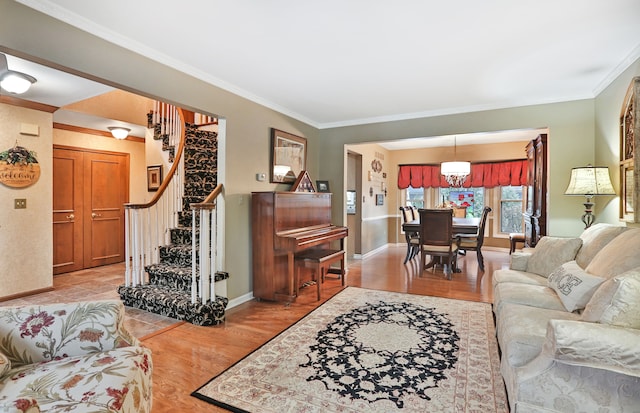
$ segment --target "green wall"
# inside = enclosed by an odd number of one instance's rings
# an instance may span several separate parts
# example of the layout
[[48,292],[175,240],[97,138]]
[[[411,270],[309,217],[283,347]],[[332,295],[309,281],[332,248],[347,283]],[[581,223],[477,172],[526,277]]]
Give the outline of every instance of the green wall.
[[[238,298],[251,292],[251,271],[250,192],[255,191],[288,190],[290,186],[255,181],[256,172],[269,173],[270,151],[270,127],[308,138],[308,170],[312,177],[318,176],[318,130],[308,125],[175,70],[93,36],[13,1],[0,0],[0,50],[37,62],[81,74],[90,74],[93,79],[112,86],[148,97],[155,98],[189,109],[220,116],[226,120],[225,163],[224,170],[220,171],[224,176],[226,208],[225,270],[231,274],[227,292],[230,298]],[[51,267],[51,253],[32,258],[43,261],[41,266]],[[42,248],[52,250],[51,229],[45,238],[50,241]],[[1,232],[2,244],[9,242],[11,235]],[[50,178],[51,168],[42,171],[45,181]],[[50,221],[51,209],[39,213]],[[26,233],[25,237],[41,238],[38,233]]]
[[[623,101],[629,85],[633,77],[640,75],[640,60],[636,60],[633,64],[612,82],[595,100],[595,110],[596,114],[595,125],[595,135],[596,139],[595,152],[595,164],[609,166],[611,178],[615,189],[620,195],[620,172],[618,167],[620,148],[620,136],[619,122]],[[599,221],[613,222],[618,220],[620,206],[618,197],[607,204],[600,202],[600,198],[595,198]],[[627,224],[635,226],[637,224]]]
[[[324,178],[332,181],[335,196],[334,211],[334,219],[341,223],[343,219],[342,213],[339,209],[342,204],[343,182],[342,174],[344,145],[350,143],[376,142],[397,139],[519,129],[533,129],[549,127],[549,209],[549,234],[559,236],[576,236],[584,229],[579,217],[582,215],[582,199],[562,195],[566,188],[572,167],[594,163],[594,100],[581,100],[571,102],[513,108],[375,124],[320,130],[320,148],[324,161],[321,165],[321,173]],[[390,182],[389,189],[395,184]]]
[[[269,128],[273,127],[306,137],[308,141],[308,169],[312,179],[330,180],[334,198],[334,221],[341,224],[345,218],[342,211],[346,162],[345,144],[439,135],[528,128],[549,127],[549,210],[550,220],[549,231],[552,235],[573,236],[581,232],[582,199],[563,196],[572,167],[596,162],[609,166],[612,172],[617,168],[617,134],[614,126],[626,88],[632,76],[640,74],[638,61],[596,99],[453,115],[320,130],[272,110],[105,41],[12,1],[0,0],[0,49],[34,61],[91,75],[94,79],[121,89],[169,102],[185,108],[220,116],[226,120],[225,165],[221,172],[224,176],[226,207],[226,235],[225,268],[231,275],[228,294],[231,299],[247,295],[251,291],[250,216],[249,200],[251,191],[287,190],[288,186],[257,182],[254,174],[269,171]],[[598,221],[617,223],[617,198],[597,200]],[[49,254],[34,259],[51,260]],[[0,232],[3,244],[9,235]],[[50,217],[51,210],[39,212]],[[38,234],[26,234],[25,237],[38,237]],[[51,174],[50,168],[42,174]]]

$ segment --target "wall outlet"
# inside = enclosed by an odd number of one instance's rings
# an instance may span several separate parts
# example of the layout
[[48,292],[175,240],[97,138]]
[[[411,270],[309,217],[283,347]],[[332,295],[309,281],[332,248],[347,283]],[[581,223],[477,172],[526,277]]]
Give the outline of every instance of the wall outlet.
[[26,209],[27,207],[27,200],[25,199],[14,199],[14,209]]
[[262,182],[266,180],[266,174],[264,173],[257,173],[256,176],[256,180],[260,182]]

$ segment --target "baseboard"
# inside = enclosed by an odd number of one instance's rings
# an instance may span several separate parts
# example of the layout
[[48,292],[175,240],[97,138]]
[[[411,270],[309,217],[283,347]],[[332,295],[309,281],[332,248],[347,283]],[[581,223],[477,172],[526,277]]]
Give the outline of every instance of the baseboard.
[[10,295],[0,297],[0,302],[2,302],[16,299],[23,298],[29,296],[47,292],[53,291],[56,289],[52,286],[46,288],[30,290]]
[[228,310],[246,302],[251,301],[254,297],[253,298],[253,293],[252,291],[248,293],[239,297],[229,300],[229,301],[226,308]]
[[363,260],[365,258],[367,258],[380,252],[388,248],[390,244],[385,244],[373,250],[368,252],[362,256]]

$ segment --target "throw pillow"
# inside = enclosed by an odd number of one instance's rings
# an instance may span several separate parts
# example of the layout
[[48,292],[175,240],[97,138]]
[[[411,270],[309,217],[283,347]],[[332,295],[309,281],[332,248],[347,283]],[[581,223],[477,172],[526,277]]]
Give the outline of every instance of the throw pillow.
[[582,316],[582,320],[592,322],[596,322],[631,328],[640,329],[640,287],[640,269],[635,269],[606,281],[596,291],[586,306]]
[[10,369],[11,371],[11,363],[7,356],[5,354],[1,353],[0,354],[0,378],[2,378]]
[[623,232],[629,229],[628,227],[620,226],[615,226],[610,224],[598,223],[584,230],[580,237],[583,241],[582,247],[581,247],[576,256],[576,261],[581,268],[586,268],[599,251],[612,240]]
[[548,277],[554,269],[565,263],[575,259],[576,254],[582,244],[582,238],[562,238],[558,237],[544,236],[539,241],[533,250],[532,254],[527,263],[527,271],[546,277]]
[[576,261],[570,261],[560,266],[551,273],[548,278],[548,286],[554,290],[562,302],[567,311],[572,312],[583,309],[590,299],[600,284],[606,280],[603,278],[594,276],[587,273],[578,265]]
[[632,228],[623,232],[612,240],[600,250],[585,269],[588,273],[606,278],[611,278],[635,268],[640,267],[640,255],[637,248],[640,244],[640,228]]
[[527,270],[527,266],[531,253],[513,252],[510,257],[510,269],[514,270],[525,271]]

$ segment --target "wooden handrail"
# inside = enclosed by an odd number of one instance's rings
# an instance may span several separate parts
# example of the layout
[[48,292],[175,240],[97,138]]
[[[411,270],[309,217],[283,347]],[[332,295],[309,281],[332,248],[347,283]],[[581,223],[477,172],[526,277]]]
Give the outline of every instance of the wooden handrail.
[[190,205],[191,209],[196,209],[201,208],[208,209],[216,207],[213,202],[221,193],[223,188],[223,184],[218,184],[214,189],[205,199],[205,200],[200,203],[191,203]]
[[162,196],[163,193],[171,181],[179,165],[186,139],[186,128],[184,120],[185,118],[183,110],[180,108],[176,108],[177,110],[183,126],[181,129],[180,143],[174,157],[174,161],[167,175],[168,179],[164,179],[154,197],[150,202],[143,204],[125,204],[125,208],[140,209],[150,208],[156,204]]

